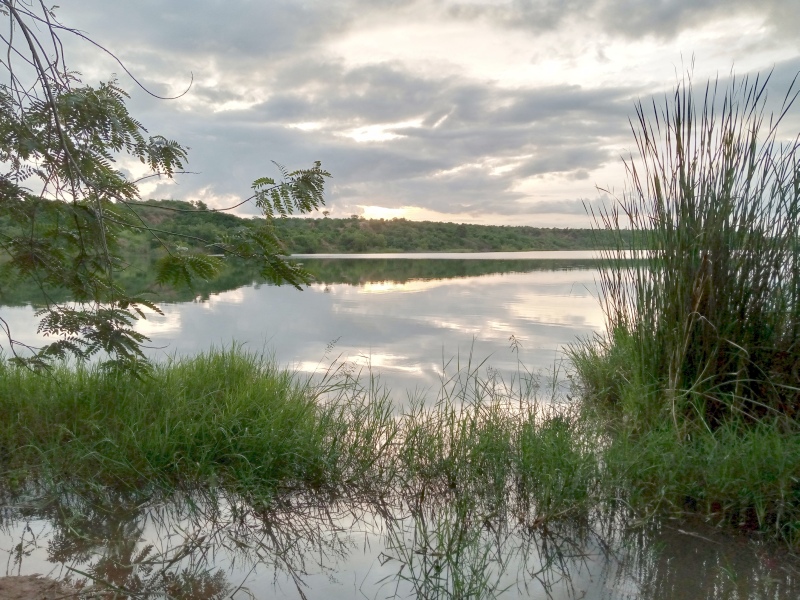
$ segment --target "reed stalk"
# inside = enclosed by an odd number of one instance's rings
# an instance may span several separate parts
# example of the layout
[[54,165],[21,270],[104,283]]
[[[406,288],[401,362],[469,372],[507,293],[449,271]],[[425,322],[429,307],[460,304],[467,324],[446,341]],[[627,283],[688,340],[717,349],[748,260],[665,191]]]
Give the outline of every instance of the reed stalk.
[[[649,403],[629,410],[650,419],[668,417],[679,430],[687,417],[712,429],[732,418],[754,421],[779,415],[793,419],[800,417],[800,147],[797,137],[787,139],[781,126],[799,93],[794,81],[776,112],[767,113],[769,77],[733,77],[726,86],[714,80],[698,92],[689,77],[679,82],[673,94],[660,105],[639,102],[631,125],[637,150],[624,161],[629,184],[612,208],[594,214],[596,227],[616,233],[617,247],[605,252],[600,281],[608,333],[598,346],[591,342],[573,348],[573,358],[591,390],[616,402]],[[599,381],[591,359],[626,356],[616,378],[637,384],[633,393],[625,382]],[[618,251],[629,251],[632,261],[620,262]]]

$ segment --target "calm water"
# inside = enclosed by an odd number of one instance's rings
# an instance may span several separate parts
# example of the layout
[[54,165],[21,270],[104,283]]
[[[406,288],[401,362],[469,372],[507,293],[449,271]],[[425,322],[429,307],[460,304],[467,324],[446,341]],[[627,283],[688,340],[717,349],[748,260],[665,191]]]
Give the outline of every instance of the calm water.
[[450,598],[459,600],[497,597],[569,600],[597,600],[796,599],[800,593],[800,568],[777,549],[755,545],[742,538],[732,539],[709,527],[668,522],[635,527],[627,526],[630,515],[594,513],[542,527],[533,527],[524,509],[510,507],[508,512],[490,514],[485,505],[460,512],[457,498],[430,501],[424,506],[346,502],[288,495],[258,513],[232,498],[176,498],[167,503],[137,498],[97,498],[93,505],[66,494],[62,497],[7,499],[0,515],[0,553],[7,575],[41,574],[90,586],[94,580],[139,593],[134,598],[274,599],[301,598],[326,600],[356,598]]
[[[259,513],[233,498],[171,500],[165,503],[149,497],[90,499],[72,496],[42,499],[33,492],[21,497],[0,497],[0,575],[39,573],[80,582],[86,574],[157,598],[183,585],[185,598],[480,598],[689,599],[800,598],[800,569],[784,552],[696,525],[668,522],[631,526],[628,515],[595,513],[549,528],[537,528],[529,507],[507,507],[501,515],[479,506],[459,514],[455,498],[413,507],[400,500],[384,505],[290,497]],[[179,293],[164,307],[164,316],[152,315],[136,327],[153,340],[147,352],[155,358],[190,353],[235,341],[306,373],[322,372],[335,359],[377,371],[401,403],[407,391],[436,390],[442,375],[471,360],[510,378],[520,370],[559,370],[563,345],[601,330],[603,322],[590,252],[487,256],[301,257],[319,281],[304,291],[258,284],[248,271],[236,272],[194,294]],[[18,340],[36,344],[34,309],[21,299],[0,309]],[[444,558],[454,546],[458,550],[455,562]]]
[[[309,373],[325,369],[333,359],[350,361],[363,368],[370,366],[381,375],[381,380],[403,397],[406,391],[437,386],[445,364],[472,359],[509,375],[517,370],[519,359],[528,370],[552,370],[562,357],[562,346],[602,328],[603,318],[597,298],[592,252],[511,253],[426,255],[331,258],[301,258],[306,268],[316,274],[319,281],[301,292],[286,286],[259,285],[245,275],[235,288],[213,289],[198,297],[162,305],[164,315],[152,314],[135,327],[152,339],[148,353],[157,358],[200,351],[213,345],[226,346],[235,341],[253,350],[274,354],[278,362]],[[5,307],[0,308],[16,339],[34,345],[43,341],[35,336],[36,322],[32,306]],[[520,345],[512,351],[512,335]]]

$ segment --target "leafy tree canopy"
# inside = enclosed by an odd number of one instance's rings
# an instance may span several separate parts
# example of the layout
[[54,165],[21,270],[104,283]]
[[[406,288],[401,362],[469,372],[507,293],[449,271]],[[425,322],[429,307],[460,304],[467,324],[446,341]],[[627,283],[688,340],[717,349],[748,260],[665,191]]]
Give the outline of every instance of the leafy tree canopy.
[[[158,229],[141,218],[138,186],[116,167],[116,159],[125,155],[137,158],[150,169],[147,177],[172,177],[183,172],[187,159],[187,150],[176,141],[152,134],[127,111],[127,95],[114,80],[90,87],[66,67],[61,36],[74,35],[116,57],[78,31],[64,26],[41,0],[0,0],[0,17],[6,22],[0,38],[6,46],[0,56],[0,289],[21,279],[33,280],[42,289],[69,289],[72,302],[60,302],[48,297],[36,315],[40,318],[39,331],[49,342],[37,348],[17,342],[8,322],[0,316],[0,323],[15,361],[37,367],[69,356],[86,359],[100,353],[108,367],[136,370],[147,366],[141,347],[148,339],[134,328],[136,319],[144,318],[146,308],[160,313],[157,305],[144,297],[129,295],[116,281],[126,262],[119,250],[119,238],[131,230],[147,232],[166,252],[156,265],[159,283],[190,284],[196,278],[210,279],[219,271],[219,253],[257,261],[262,275],[274,283],[289,283],[297,287],[308,281],[308,273],[281,257],[283,249],[272,224],[276,217],[311,211],[324,204],[324,179],[330,176],[317,161],[311,168],[291,171],[277,164],[281,180],[263,176],[252,183],[249,198],[265,215],[257,227],[240,228],[217,239],[195,238],[192,245],[179,243],[181,233]],[[163,205],[162,210],[184,210]]]

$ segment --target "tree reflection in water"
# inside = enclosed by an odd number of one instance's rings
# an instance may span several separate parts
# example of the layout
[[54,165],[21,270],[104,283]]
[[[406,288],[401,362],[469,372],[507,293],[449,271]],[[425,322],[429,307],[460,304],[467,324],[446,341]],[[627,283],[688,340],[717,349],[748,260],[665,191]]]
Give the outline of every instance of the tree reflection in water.
[[372,598],[403,597],[454,599],[508,597],[530,598],[800,598],[800,569],[781,551],[684,524],[653,522],[635,527],[625,526],[633,517],[622,510],[579,511],[543,521],[521,501],[482,498],[443,492],[431,496],[419,491],[396,498],[358,498],[294,492],[251,501],[219,492],[176,494],[168,498],[94,490],[13,497],[4,493],[0,549],[8,554],[6,575],[31,572],[46,561],[56,566],[55,576],[78,587],[80,598],[197,599],[336,596],[353,597],[345,585],[330,583],[337,577],[355,577],[358,597]]

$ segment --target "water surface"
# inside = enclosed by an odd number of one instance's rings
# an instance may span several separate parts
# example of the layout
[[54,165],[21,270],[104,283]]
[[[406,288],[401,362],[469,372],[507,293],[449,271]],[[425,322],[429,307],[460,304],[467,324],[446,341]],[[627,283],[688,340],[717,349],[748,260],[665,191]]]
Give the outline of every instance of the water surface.
[[[3,496],[0,517],[0,560],[6,575],[40,573],[89,585],[101,580],[150,598],[178,592],[193,598],[478,598],[689,599],[800,598],[798,564],[781,549],[724,534],[702,524],[673,521],[637,524],[621,508],[574,516],[542,527],[529,507],[503,506],[501,511],[478,503],[461,511],[457,498],[442,498],[416,506],[403,499],[323,499],[289,495],[260,510],[232,498],[85,498],[67,493],[54,497],[31,493],[23,497]],[[374,368],[401,404],[407,392],[436,393],[441,377],[471,362],[508,379],[529,371],[559,369],[565,344],[602,330],[603,316],[597,299],[596,266],[590,253],[537,253],[536,257],[506,254],[490,258],[475,255],[300,257],[318,281],[304,291],[261,284],[250,270],[231,268],[222,281],[171,293],[162,316],[151,315],[136,327],[152,339],[146,353],[158,359],[236,343],[272,354],[281,363],[307,373],[322,372],[336,358],[361,369]],[[0,307],[0,313],[20,341],[37,344],[34,299],[19,298]]]
[[166,502],[132,497],[87,498],[68,494],[7,502],[0,520],[0,558],[4,559],[5,575],[41,574],[83,585],[85,590],[115,588],[121,597],[144,598],[304,598],[325,600],[355,598],[512,598],[596,600],[793,599],[800,595],[800,565],[775,548],[729,537],[711,528],[677,521],[633,526],[624,511],[595,511],[539,526],[525,508],[511,504],[499,511],[447,497],[421,504],[288,495],[257,511],[233,498],[176,497]]
[[[534,253],[491,253],[484,255],[391,255],[326,258],[316,255],[299,258],[318,280],[305,290],[261,284],[247,271],[228,288],[206,288],[202,294],[190,295],[183,301],[161,303],[164,315],[153,314],[135,324],[137,330],[152,338],[146,353],[156,358],[199,352],[211,346],[227,346],[235,341],[253,350],[270,352],[281,363],[308,373],[323,370],[336,358],[352,362],[360,368],[372,367],[390,387],[402,395],[408,390],[436,387],[446,365],[471,360],[484,363],[509,377],[521,366],[529,370],[551,370],[561,361],[563,346],[601,329],[604,319],[597,299],[596,274],[592,252],[538,252]],[[37,322],[32,305],[0,307],[17,340],[33,345],[44,341],[35,335]]]

